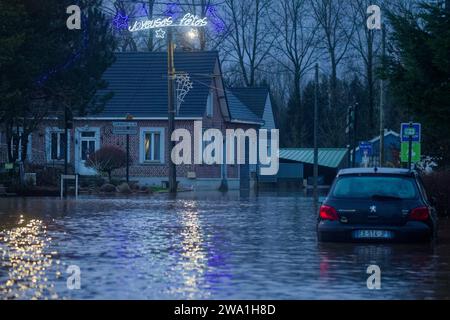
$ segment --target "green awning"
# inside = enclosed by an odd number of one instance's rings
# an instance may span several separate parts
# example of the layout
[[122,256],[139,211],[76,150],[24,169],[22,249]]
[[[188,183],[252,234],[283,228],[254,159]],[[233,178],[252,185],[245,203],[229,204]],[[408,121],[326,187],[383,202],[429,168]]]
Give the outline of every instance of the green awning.
[[[319,166],[334,168],[339,168],[344,160],[347,154],[348,149],[342,148],[320,148],[319,151],[319,156],[318,160]],[[310,148],[290,148],[286,149],[280,149],[280,159],[298,162],[310,164],[314,164],[314,149]]]

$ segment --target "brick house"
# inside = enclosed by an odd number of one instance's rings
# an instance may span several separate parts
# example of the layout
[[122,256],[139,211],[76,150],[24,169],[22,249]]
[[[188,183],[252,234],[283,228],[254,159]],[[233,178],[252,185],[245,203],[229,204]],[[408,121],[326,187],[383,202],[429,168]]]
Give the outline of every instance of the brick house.
[[[125,120],[127,115],[133,115],[133,122],[138,122],[137,135],[130,136],[130,179],[148,185],[161,185],[163,181],[167,181],[169,154],[167,140],[167,53],[117,53],[116,62],[104,73],[104,78],[108,83],[108,88],[98,94],[110,92],[114,94],[100,113],[87,116],[74,118],[73,125],[67,138],[69,149],[69,161],[72,171],[81,175],[96,175],[95,171],[85,166],[88,154],[106,145],[115,145],[125,150],[126,136],[113,135],[113,123]],[[193,87],[187,95],[177,111],[175,128],[183,128],[193,132],[195,121],[202,121],[203,129],[215,128],[220,130],[225,134],[226,129],[275,128],[271,103],[268,88],[249,88],[229,89],[225,88],[217,52],[175,52],[175,71],[188,73],[193,83]],[[235,189],[251,181],[252,171],[256,171],[256,167],[232,165],[177,165],[177,179],[182,186],[197,189],[218,189],[223,179],[227,180],[230,189]],[[36,131],[31,134],[27,161],[31,163],[52,166],[61,166],[64,162],[64,133],[62,120],[48,120]],[[6,142],[3,136],[0,146],[2,155],[0,162],[6,162]],[[113,172],[115,176],[124,177],[125,169]]]

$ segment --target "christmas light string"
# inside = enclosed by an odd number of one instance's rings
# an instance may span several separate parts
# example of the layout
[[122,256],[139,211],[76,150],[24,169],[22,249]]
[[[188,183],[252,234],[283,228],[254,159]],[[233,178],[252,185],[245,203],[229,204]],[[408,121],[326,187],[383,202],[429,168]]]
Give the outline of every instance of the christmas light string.
[[[61,71],[66,70],[72,66],[81,56],[83,52],[88,48],[89,39],[88,28],[84,28],[83,33],[83,37],[82,48],[77,51],[64,63],[52,69],[39,77],[36,82],[38,86],[43,87],[50,77],[56,74]],[[84,15],[82,15],[82,24],[87,26],[88,22],[88,18]]]

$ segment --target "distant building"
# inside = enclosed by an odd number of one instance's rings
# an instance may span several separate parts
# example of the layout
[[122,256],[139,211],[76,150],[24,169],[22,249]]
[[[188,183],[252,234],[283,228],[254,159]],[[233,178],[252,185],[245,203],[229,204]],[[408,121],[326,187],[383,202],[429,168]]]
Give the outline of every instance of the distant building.
[[[125,120],[127,115],[133,115],[133,122],[138,122],[137,135],[130,136],[130,179],[149,185],[159,185],[168,180],[169,149],[167,143],[168,110],[167,95],[167,53],[152,52],[154,53],[117,53],[115,63],[105,72],[103,77],[110,86],[98,94],[113,92],[113,96],[101,112],[83,117],[75,117],[67,141],[69,148],[69,162],[73,172],[85,176],[97,174],[94,170],[87,167],[86,162],[90,154],[107,145],[115,145],[125,150],[126,137],[113,134],[113,123]],[[275,128],[272,108],[268,88],[225,88],[217,52],[175,52],[175,71],[188,73],[194,86],[186,96],[176,115],[176,128],[183,128],[189,130],[193,136],[194,121],[202,121],[204,130],[211,128],[220,129],[225,136],[225,129],[241,128],[245,130],[249,128],[258,129],[262,127]],[[211,189],[218,188],[224,178],[228,181],[228,187],[232,189],[253,184],[256,168],[250,166],[226,165],[177,165],[177,179],[182,186],[198,189]],[[31,134],[27,161],[34,164],[53,166],[62,166],[64,162],[64,133],[62,120],[56,119],[48,120],[35,132]],[[0,162],[6,162],[6,140],[3,134],[0,146],[2,156]],[[123,170],[115,173],[121,177],[125,175]]]
[[[396,132],[389,130],[385,130],[384,137],[384,156],[385,166],[391,166],[398,167],[400,164],[400,158],[401,142],[400,135]],[[368,158],[368,167],[380,166],[380,136],[378,136],[369,141],[372,146],[372,154]],[[363,156],[364,158],[363,150],[362,152],[358,146],[356,149],[355,167],[363,167],[364,165]]]
[[[298,185],[303,185],[305,181],[307,185],[312,185],[313,181],[314,155],[314,149],[310,148],[287,148],[283,149],[280,149],[280,169],[276,177],[261,177],[261,182],[274,183],[295,183]],[[344,148],[319,148],[318,153],[319,177],[319,185],[330,185],[333,181],[336,175],[339,170],[348,166],[348,150]]]

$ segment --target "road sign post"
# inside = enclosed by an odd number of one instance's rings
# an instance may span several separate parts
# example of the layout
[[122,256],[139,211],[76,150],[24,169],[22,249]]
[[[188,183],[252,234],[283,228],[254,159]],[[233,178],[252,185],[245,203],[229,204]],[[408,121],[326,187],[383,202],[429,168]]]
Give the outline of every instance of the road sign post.
[[[135,135],[139,134],[137,128],[138,126],[137,122],[132,122],[126,121],[128,122],[114,122],[113,125],[113,134],[118,135],[125,135],[126,137],[126,180],[128,184],[129,182],[129,169],[130,163],[129,159],[130,147],[130,135]],[[132,119],[132,116],[128,118]]]
[[409,136],[409,140],[408,142],[409,146],[408,151],[408,168],[411,168],[412,160],[412,144],[413,136],[415,133],[415,131],[411,122],[407,131],[407,135]]
[[362,157],[362,162],[366,168],[369,164],[369,158],[372,156],[373,152],[373,146],[371,142],[361,141],[359,144],[359,149],[363,156]]
[[408,164],[408,168],[411,169],[413,163],[419,162],[421,157],[421,124],[415,123],[409,122],[411,123],[402,123],[401,128],[401,161]]

